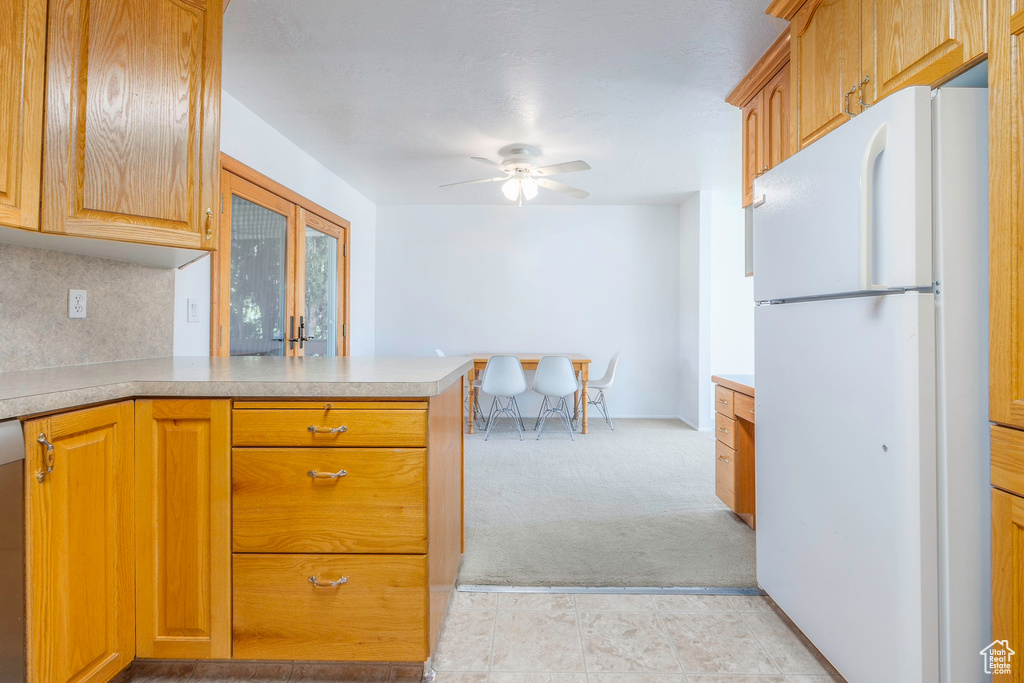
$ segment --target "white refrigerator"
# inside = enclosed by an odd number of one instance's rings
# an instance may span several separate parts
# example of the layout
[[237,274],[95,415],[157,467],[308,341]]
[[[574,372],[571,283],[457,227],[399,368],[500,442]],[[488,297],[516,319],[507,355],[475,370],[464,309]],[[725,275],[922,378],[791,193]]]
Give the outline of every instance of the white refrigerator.
[[986,680],[979,651],[990,642],[990,528],[988,423],[987,184],[987,89],[921,88],[898,91],[755,180],[754,240],[755,358],[757,389],[757,570],[759,583],[850,683],[964,683]]

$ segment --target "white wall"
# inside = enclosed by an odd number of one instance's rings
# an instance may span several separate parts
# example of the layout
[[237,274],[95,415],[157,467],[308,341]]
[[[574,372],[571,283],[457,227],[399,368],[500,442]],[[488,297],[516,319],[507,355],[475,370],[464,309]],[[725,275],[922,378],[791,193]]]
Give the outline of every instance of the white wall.
[[[745,276],[745,213],[738,201],[732,201],[731,194],[711,192],[709,203],[711,246],[709,263],[710,293],[710,374],[754,374],[754,325],[753,278]],[[713,419],[712,389],[709,379],[704,392],[709,402],[704,414]],[[703,202],[701,216],[704,221],[706,206]]]
[[[593,358],[592,375],[601,375],[613,351],[624,350],[611,406],[614,416],[678,416],[679,290],[679,209],[674,206],[381,206],[377,207],[376,351],[378,355],[431,355],[437,347],[452,355],[479,351],[578,352]],[[525,411],[535,411],[536,399],[522,404]]]
[[[350,339],[352,355],[373,355],[375,326],[374,313],[376,207],[372,202],[285,137],[227,93],[222,92],[221,151],[351,222],[350,251]],[[204,265],[196,264],[178,272],[176,278],[175,355],[207,355],[209,346],[209,266],[207,258]],[[184,298],[197,295],[203,304],[200,317],[205,323],[187,323]]]
[[710,382],[710,311],[711,197],[708,192],[694,194],[681,205],[679,227],[679,302],[679,382],[680,388],[679,417],[692,427],[704,430],[713,428],[711,398],[706,388]]

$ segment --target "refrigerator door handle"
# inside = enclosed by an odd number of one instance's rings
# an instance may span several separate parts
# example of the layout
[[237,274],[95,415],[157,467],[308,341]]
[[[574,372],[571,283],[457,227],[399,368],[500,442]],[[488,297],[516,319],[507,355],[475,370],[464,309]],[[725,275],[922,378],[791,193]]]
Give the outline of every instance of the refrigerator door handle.
[[873,133],[865,150],[862,162],[860,184],[860,290],[887,289],[884,285],[874,284],[873,263],[873,218],[874,204],[873,191],[875,162],[885,148],[887,139],[887,124],[883,121]]

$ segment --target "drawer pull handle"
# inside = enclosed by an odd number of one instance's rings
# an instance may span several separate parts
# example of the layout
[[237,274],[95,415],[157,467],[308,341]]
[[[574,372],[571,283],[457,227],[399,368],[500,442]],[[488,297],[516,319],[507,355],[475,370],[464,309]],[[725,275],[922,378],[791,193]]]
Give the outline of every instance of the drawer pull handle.
[[310,470],[307,475],[314,479],[335,479],[343,477],[347,475],[347,470],[340,470],[335,473],[324,473],[314,470]]
[[719,428],[719,431],[728,434],[729,432],[729,430],[725,428]]
[[344,576],[335,581],[322,583],[318,581],[318,576],[309,576],[308,581],[316,587],[336,587],[340,585],[348,583],[348,578]]
[[723,456],[718,456],[720,460],[727,463],[732,462],[727,458],[726,458]]
[[724,399],[719,399],[719,402],[722,404],[728,404],[728,400]]
[[338,427],[327,429],[322,429],[314,425],[310,425],[307,429],[310,433],[315,434],[323,433],[326,434],[334,434],[343,433],[347,431],[347,426],[342,425]]

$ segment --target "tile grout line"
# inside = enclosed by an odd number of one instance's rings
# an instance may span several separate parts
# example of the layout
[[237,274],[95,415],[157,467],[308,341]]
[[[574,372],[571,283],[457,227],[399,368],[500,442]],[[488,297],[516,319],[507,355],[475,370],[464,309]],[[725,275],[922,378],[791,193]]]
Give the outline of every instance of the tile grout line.
[[576,622],[581,651],[581,655],[583,660],[584,676],[588,683],[590,680],[586,649],[585,648],[583,642],[582,628],[579,617],[580,613],[578,604],[575,595],[572,595],[573,612]]
[[662,617],[662,611],[652,597],[652,602],[654,606],[654,611],[659,623],[664,631],[667,640],[674,657],[675,657],[684,681],[686,683],[689,679],[688,673],[685,669],[683,662],[679,656],[671,635],[670,635]]
[[782,670],[775,658],[764,645],[751,628],[744,617],[744,613],[738,612],[741,622],[762,649],[762,650],[768,657],[772,664],[784,678],[787,676]]

